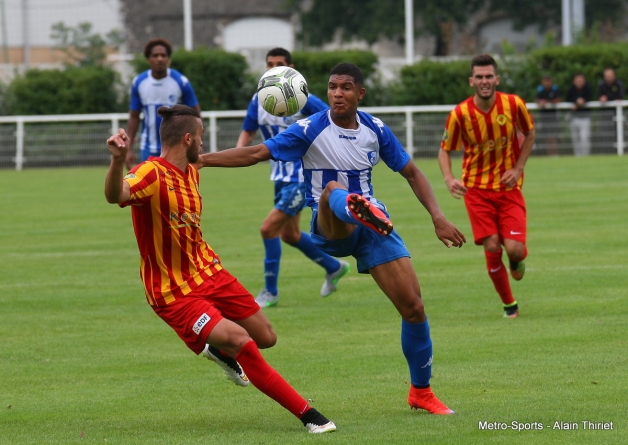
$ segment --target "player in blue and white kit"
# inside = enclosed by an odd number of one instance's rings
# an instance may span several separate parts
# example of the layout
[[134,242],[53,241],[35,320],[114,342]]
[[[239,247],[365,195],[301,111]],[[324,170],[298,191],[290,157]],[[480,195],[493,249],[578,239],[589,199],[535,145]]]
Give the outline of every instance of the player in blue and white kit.
[[[127,133],[130,139],[130,147],[134,146],[135,138],[139,124],[140,111],[143,113],[143,121],[140,146],[142,163],[150,156],[159,156],[161,152],[161,144],[159,133],[161,118],[157,113],[157,109],[161,106],[170,106],[180,103],[190,106],[200,113],[200,107],[192,86],[187,78],[179,72],[169,68],[172,47],[165,39],[155,39],[148,42],[144,48],[144,54],[151,68],[132,79],[131,98]],[[127,168],[131,168],[135,163],[133,150],[129,150],[126,162]]]
[[[320,292],[321,296],[326,297],[336,290],[336,284],[349,270],[349,263],[340,261],[324,253],[312,243],[310,236],[299,229],[300,212],[305,205],[305,186],[303,180],[303,171],[300,159],[287,162],[271,160],[271,178],[275,186],[275,205],[263,222],[260,230],[265,248],[264,270],[265,286],[256,299],[260,307],[271,307],[279,302],[278,281],[281,253],[281,240],[303,252],[306,256],[326,270],[326,277]],[[259,103],[256,93],[250,103],[236,147],[245,147],[251,144],[258,128],[261,132],[263,140],[268,140],[286,129],[297,120],[323,110],[327,110],[328,106],[316,96],[310,94],[304,108],[297,114],[287,117],[276,117],[265,111]],[[266,68],[270,69],[279,66],[293,66],[290,52],[282,48],[273,48],[266,54]]]
[[445,218],[438,205],[427,179],[403,149],[399,141],[382,121],[366,113],[357,111],[357,104],[364,97],[363,76],[358,67],[352,64],[342,63],[332,69],[328,85],[329,111],[320,112],[297,122],[285,131],[261,144],[250,147],[232,149],[201,156],[202,166],[235,167],[252,165],[271,158],[289,161],[302,158],[306,183],[308,187],[307,200],[313,211],[311,227],[312,239],[326,252],[335,256],[355,256],[359,273],[369,273],[394,305],[402,317],[401,340],[403,353],[409,365],[411,384],[407,401],[412,408],[426,410],[434,414],[449,414],[454,413],[435,396],[430,387],[432,359],[432,343],[420,291],[419,283],[409,258],[409,253],[388,219],[385,206],[374,198],[371,182],[372,168],[381,158],[391,170],[399,172],[407,181],[416,196],[431,215],[437,237],[447,246],[460,247],[466,241],[464,235]]

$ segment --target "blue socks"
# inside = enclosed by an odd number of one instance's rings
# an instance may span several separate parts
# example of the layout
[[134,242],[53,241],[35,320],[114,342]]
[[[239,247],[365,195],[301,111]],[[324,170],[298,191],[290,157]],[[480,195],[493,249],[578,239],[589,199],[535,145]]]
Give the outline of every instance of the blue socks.
[[425,387],[429,386],[430,382],[432,362],[432,343],[429,330],[428,320],[427,319],[422,323],[416,324],[412,324],[402,319],[401,340],[403,353],[408,363],[411,377],[411,383],[418,387]]
[[272,295],[277,295],[278,291],[277,287],[280,261],[281,255],[281,246],[280,237],[269,239],[263,239],[265,250],[264,269],[265,283],[265,287]]
[[312,241],[310,236],[304,232],[301,232],[300,240],[295,244],[290,244],[294,247],[298,249],[306,256],[326,270],[327,274],[335,273],[339,269],[340,265],[338,260],[321,251]]
[[331,192],[329,200],[329,204],[333,212],[338,218],[344,222],[351,224],[360,224],[351,214],[348,209],[346,201],[349,194],[348,190],[340,189],[335,189]]

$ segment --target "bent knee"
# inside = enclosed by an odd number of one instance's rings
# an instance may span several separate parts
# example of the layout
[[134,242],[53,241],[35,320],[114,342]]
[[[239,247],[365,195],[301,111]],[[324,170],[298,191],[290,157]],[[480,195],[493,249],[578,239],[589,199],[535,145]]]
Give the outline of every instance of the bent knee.
[[301,236],[301,232],[297,230],[298,231],[290,230],[291,231],[284,230],[281,234],[281,240],[286,243],[292,245],[293,245],[297,244],[300,240]]
[[266,349],[275,346],[277,340],[277,336],[275,332],[271,329],[270,329],[258,338],[254,339],[259,349]]
[[419,296],[410,303],[401,308],[400,313],[403,319],[408,322],[413,324],[417,323],[421,323],[425,320],[425,316],[424,305],[421,298]]

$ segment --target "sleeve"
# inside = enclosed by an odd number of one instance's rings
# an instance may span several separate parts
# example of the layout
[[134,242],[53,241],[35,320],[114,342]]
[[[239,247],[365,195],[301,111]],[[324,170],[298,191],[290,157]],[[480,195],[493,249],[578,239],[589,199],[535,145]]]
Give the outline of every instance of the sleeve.
[[574,91],[574,87],[570,87],[567,92],[566,97],[566,101],[569,102],[575,103]]
[[139,83],[137,76],[132,82],[130,98],[130,110],[138,112],[142,111],[142,104],[141,99],[139,93],[139,87],[138,89]]
[[516,97],[517,110],[516,123],[517,126],[522,133],[526,133],[534,128],[534,122],[532,117],[524,101],[520,97]]
[[591,86],[587,83],[585,86],[583,95],[585,100],[585,101],[589,102],[589,101],[593,100],[593,92]]
[[453,109],[448,116],[445,124],[445,128],[441,142],[440,148],[448,152],[460,150],[462,147],[462,136],[461,129],[456,113],[456,109]]
[[603,80],[598,83],[598,88],[597,92],[598,98],[601,96],[605,95],[604,88],[604,82]]
[[313,140],[307,133],[309,128],[311,135],[312,131],[310,127],[311,122],[308,118],[297,121],[284,131],[270,139],[267,139],[264,143],[269,150],[273,159],[286,162],[296,161],[302,158],[309,148]]
[[411,159],[410,155],[404,150],[404,148],[400,142],[392,132],[388,126],[384,125],[381,127],[380,140],[380,154],[381,158],[384,162],[392,171],[397,172],[405,167]]
[[181,75],[182,87],[182,104],[192,107],[198,105],[198,101],[193,88],[191,84],[185,75]]
[[309,94],[306,104],[301,112],[304,116],[309,116],[320,111],[328,110],[328,105],[315,95]]
[[135,206],[141,205],[150,200],[150,198],[158,191],[159,179],[157,169],[149,162],[145,162],[132,169],[123,179],[129,184],[131,194],[128,200],[118,204],[121,207],[125,207],[130,205]]
[[243,124],[242,129],[246,131],[253,132],[259,130],[258,111],[258,105],[259,103],[257,94],[255,94],[251,100],[248,106],[246,115]]

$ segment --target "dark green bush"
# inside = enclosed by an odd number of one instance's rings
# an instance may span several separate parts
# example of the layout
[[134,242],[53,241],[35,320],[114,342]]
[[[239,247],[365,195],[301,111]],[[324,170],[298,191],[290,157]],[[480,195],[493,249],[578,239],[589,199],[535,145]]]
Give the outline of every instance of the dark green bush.
[[304,75],[308,83],[309,90],[327,103],[326,96],[330,70],[336,65],[343,62],[353,63],[358,66],[364,75],[367,94],[361,104],[363,106],[370,106],[381,105],[386,99],[386,90],[381,84],[377,75],[377,69],[378,57],[373,53],[368,51],[354,50],[342,51],[316,52],[293,51],[292,55],[295,68]]
[[111,68],[99,66],[89,67],[71,67],[64,70],[44,70],[32,69],[27,71],[24,75],[16,77],[7,88],[5,96],[7,113],[14,115],[76,114],[97,113],[104,113],[121,111],[116,86],[118,79],[117,73]]
[[582,72],[594,90],[594,98],[597,99],[597,83],[602,79],[603,71],[607,66],[615,69],[619,79],[628,82],[628,43],[615,43],[611,44],[598,44],[563,47],[554,47],[538,49],[526,56],[525,60],[517,70],[518,74],[513,85],[526,100],[534,100],[536,87],[540,84],[540,77],[546,73],[552,75],[554,82],[563,90],[563,97],[572,82],[574,74]]
[[[544,74],[551,74],[555,83],[561,88],[563,99],[575,73],[582,72],[596,93],[597,83],[601,80],[604,67],[614,67],[620,80],[628,83],[628,43],[614,43],[612,44],[597,44],[562,47],[552,47],[537,49],[523,56],[510,56],[497,60],[501,79],[499,90],[504,92],[517,94],[529,102],[534,100],[537,88]],[[455,104],[472,95],[474,91],[467,85],[470,72],[470,60],[447,62],[437,62],[426,60],[402,69],[399,82],[392,86],[394,104],[402,105]]]
[[[246,60],[243,56],[217,49],[200,48],[190,51],[179,49],[173,52],[171,59],[171,67],[179,71],[189,79],[194,89],[200,104],[201,110],[221,110],[242,109],[246,108],[254,92],[256,81],[247,73],[248,67]],[[143,55],[138,55],[132,63],[137,73],[147,70],[149,66]]]
[[438,62],[427,60],[411,65],[406,66],[401,70],[399,83],[392,86],[394,104],[399,105],[418,105],[451,104],[458,103],[471,95],[473,90],[469,87],[468,80],[470,73],[470,61]]

